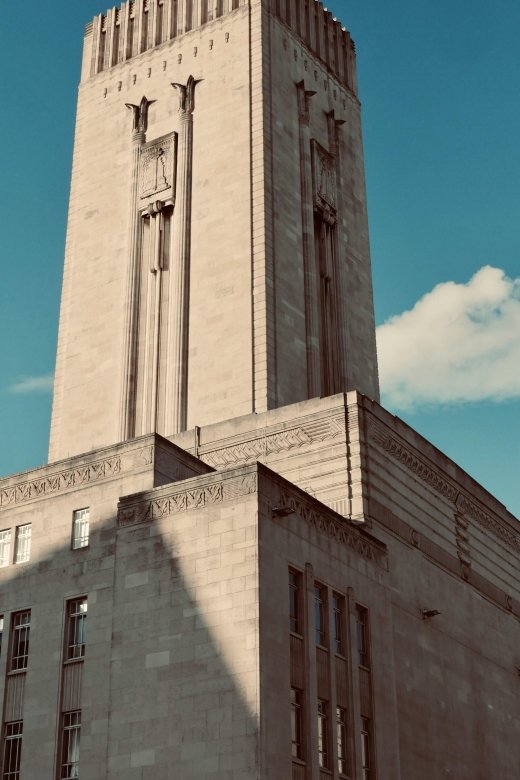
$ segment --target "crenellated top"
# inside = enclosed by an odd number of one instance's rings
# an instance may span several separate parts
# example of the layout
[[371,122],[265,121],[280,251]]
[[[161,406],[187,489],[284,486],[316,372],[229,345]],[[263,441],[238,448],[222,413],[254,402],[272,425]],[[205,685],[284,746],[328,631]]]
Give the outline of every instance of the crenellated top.
[[[84,74],[87,78],[121,63],[164,43],[249,4],[253,0],[127,0],[119,8],[113,7],[104,14],[99,14],[86,27],[85,36],[91,38],[90,59]],[[318,0],[267,0],[270,12],[304,42],[311,52],[325,64],[336,78],[353,92],[357,92],[355,68],[355,48],[348,32]]]

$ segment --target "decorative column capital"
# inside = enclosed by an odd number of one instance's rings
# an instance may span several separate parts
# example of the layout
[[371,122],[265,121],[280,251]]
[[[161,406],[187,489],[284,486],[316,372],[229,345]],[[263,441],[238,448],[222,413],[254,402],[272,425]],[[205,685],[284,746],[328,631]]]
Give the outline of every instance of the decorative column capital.
[[148,124],[148,110],[150,105],[157,101],[153,100],[149,101],[144,95],[143,97],[138,105],[127,103],[125,105],[128,109],[132,111],[133,126],[132,128],[134,141],[135,140],[144,142]]
[[179,114],[187,116],[191,116],[195,108],[195,86],[203,80],[201,79],[195,79],[191,74],[187,81],[186,85],[180,83],[172,82],[171,86],[177,90],[179,98]]

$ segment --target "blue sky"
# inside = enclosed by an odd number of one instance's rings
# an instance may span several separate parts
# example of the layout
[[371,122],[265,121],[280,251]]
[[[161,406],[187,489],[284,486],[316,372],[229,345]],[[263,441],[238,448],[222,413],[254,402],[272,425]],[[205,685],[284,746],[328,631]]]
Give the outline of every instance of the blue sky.
[[[377,323],[379,328],[383,403],[437,445],[519,516],[518,476],[520,429],[520,141],[519,62],[520,6],[515,0],[463,3],[458,0],[397,0],[334,0],[326,5],[349,29],[357,44],[360,93],[363,105],[365,155]],[[29,19],[13,3],[3,7],[0,40],[3,106],[0,118],[2,244],[0,250],[0,474],[12,473],[46,462],[51,397],[48,387],[54,364],[77,85],[84,23],[106,7],[93,0],[53,0],[51,14],[48,5],[35,3]]]

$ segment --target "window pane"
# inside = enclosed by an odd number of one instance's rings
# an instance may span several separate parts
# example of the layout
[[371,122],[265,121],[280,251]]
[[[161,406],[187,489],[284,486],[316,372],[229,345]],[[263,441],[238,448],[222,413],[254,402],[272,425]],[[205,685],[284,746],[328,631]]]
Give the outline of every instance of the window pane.
[[319,766],[322,768],[328,768],[329,764],[328,747],[328,733],[327,710],[327,702],[318,699],[318,750]]
[[16,527],[15,552],[15,563],[23,563],[29,561],[30,557],[31,538],[32,524],[27,524]]
[[61,769],[61,776],[62,780],[73,780],[79,777],[79,759],[80,743],[81,721],[81,711],[77,710],[64,713],[63,718],[62,748]]
[[347,750],[346,727],[346,713],[344,709],[340,707],[336,707],[337,742],[338,772],[341,774],[347,774]]
[[300,616],[301,592],[301,573],[289,570],[289,618],[290,616],[289,627],[291,632],[301,634],[301,629],[302,629]]
[[371,763],[370,736],[370,719],[361,717],[361,759],[363,774],[363,780],[369,780],[370,776]]
[[356,620],[357,642],[357,646],[359,661],[359,665],[369,667],[368,627],[368,613],[365,607],[358,605],[356,607]]
[[88,546],[89,540],[89,524],[90,508],[83,508],[85,509],[75,510],[73,516],[72,549],[78,549]]
[[30,623],[30,611],[26,611],[13,615],[12,634],[11,655],[9,671],[15,671],[27,668],[29,645]]
[[9,565],[11,561],[10,557],[11,539],[11,529],[6,529],[1,531],[0,532],[0,567],[3,567]]
[[66,660],[81,658],[85,655],[85,641],[87,610],[87,598],[84,597],[68,602],[68,607],[67,620],[68,624],[67,637]]
[[5,724],[5,735],[3,769],[2,776],[3,780],[19,780],[20,774],[20,766],[22,739],[22,733],[23,721],[14,721]]
[[344,641],[343,637],[344,629],[343,630],[344,622],[344,598],[337,594],[333,594],[333,620],[334,638],[333,645],[335,653],[340,654],[344,654],[344,649],[343,645]]
[[291,728],[292,750],[292,756],[301,759],[303,754],[302,747],[302,693],[300,690],[292,688],[291,691]]
[[315,585],[314,592],[314,612],[315,634],[315,641],[317,645],[325,645],[326,638],[325,627],[325,616],[326,612],[325,607],[325,588],[320,585]]

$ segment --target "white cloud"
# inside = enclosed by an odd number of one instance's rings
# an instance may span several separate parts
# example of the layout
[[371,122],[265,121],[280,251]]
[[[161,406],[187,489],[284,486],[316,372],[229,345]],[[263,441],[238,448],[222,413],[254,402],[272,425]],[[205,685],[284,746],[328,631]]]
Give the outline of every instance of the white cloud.
[[450,282],[441,283],[421,298],[411,310],[390,318],[377,329],[380,376],[384,403],[395,408],[409,410],[422,405],[487,400],[497,401],[520,397],[520,278],[510,280],[501,269],[484,266],[465,284]]
[[28,377],[23,378],[9,386],[9,391],[12,393],[19,394],[28,393],[52,392],[54,378],[52,374],[47,374],[47,375]]

